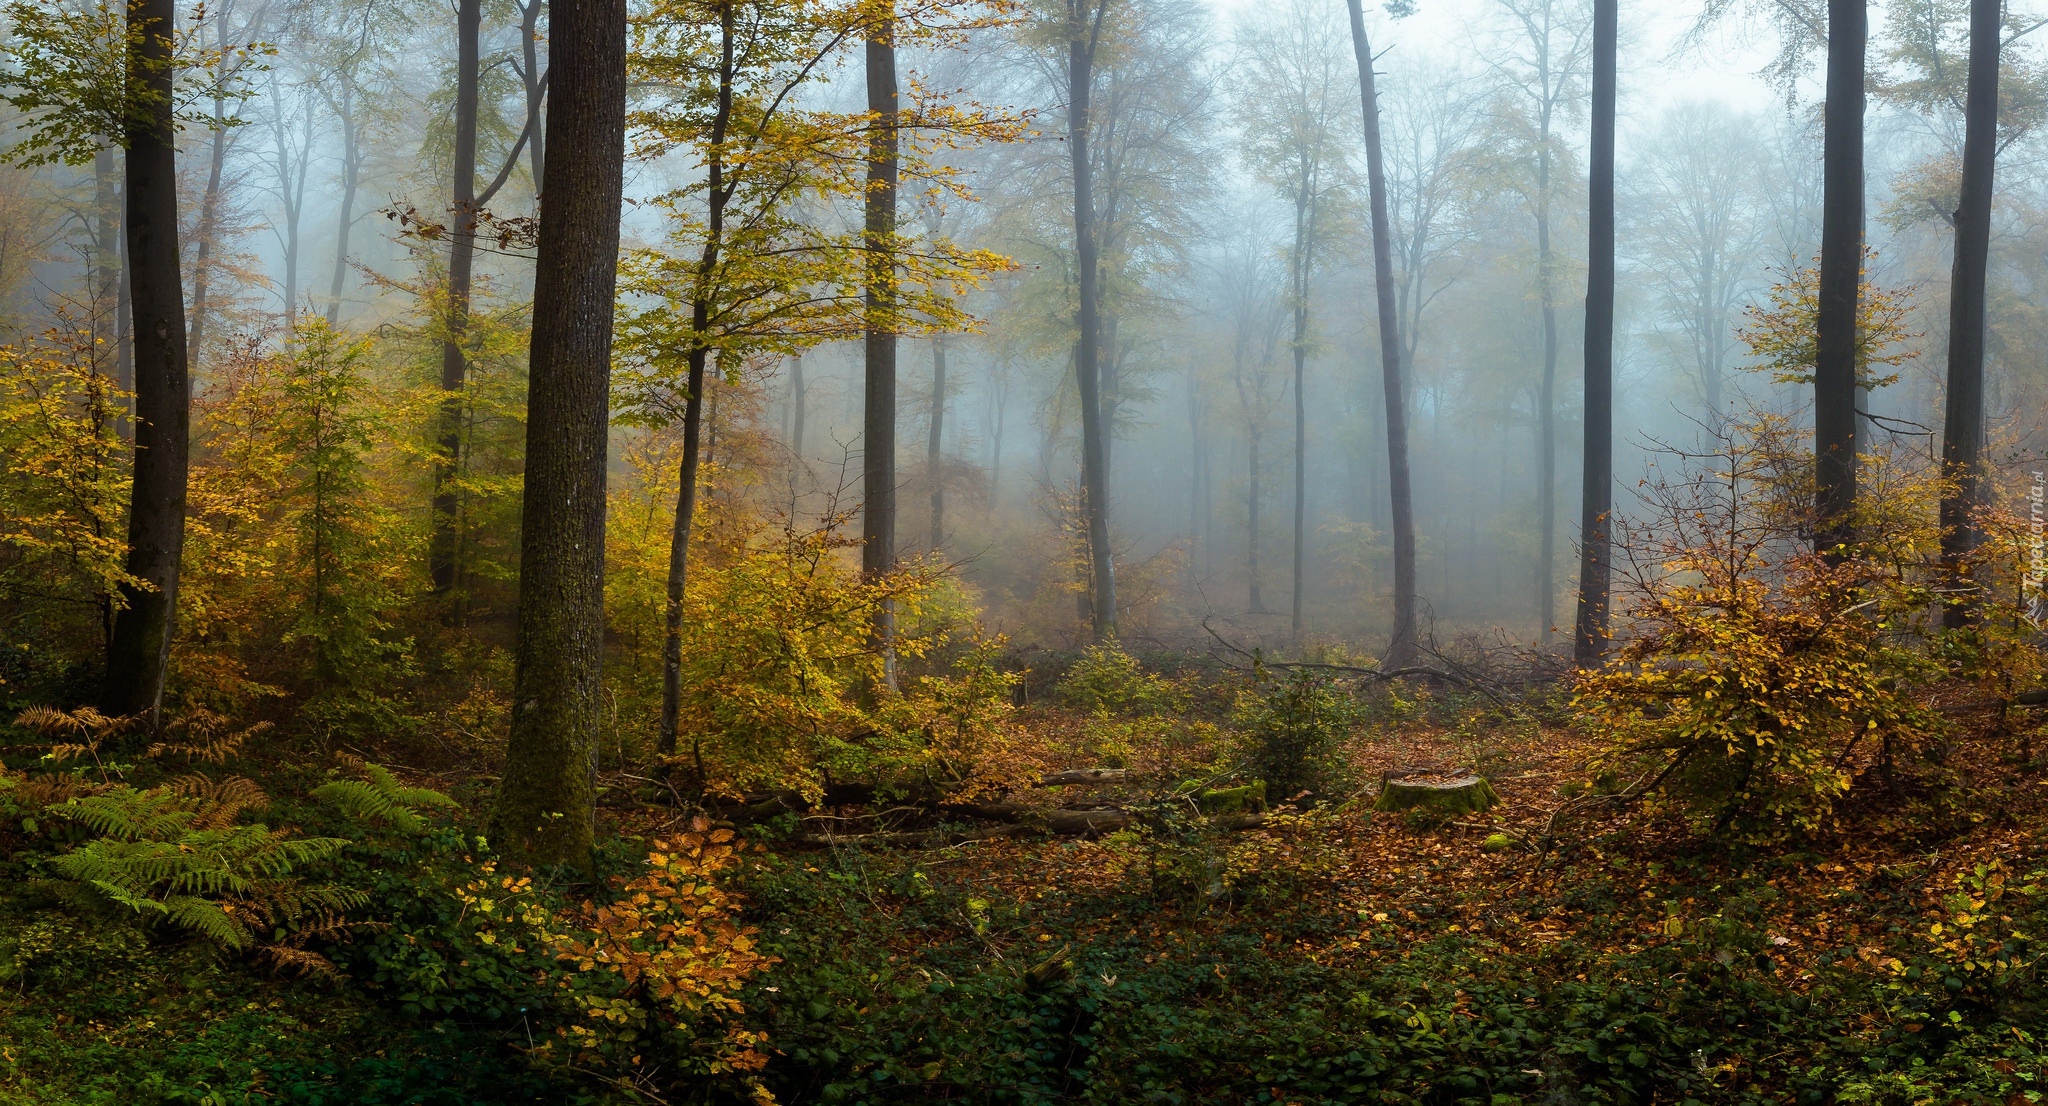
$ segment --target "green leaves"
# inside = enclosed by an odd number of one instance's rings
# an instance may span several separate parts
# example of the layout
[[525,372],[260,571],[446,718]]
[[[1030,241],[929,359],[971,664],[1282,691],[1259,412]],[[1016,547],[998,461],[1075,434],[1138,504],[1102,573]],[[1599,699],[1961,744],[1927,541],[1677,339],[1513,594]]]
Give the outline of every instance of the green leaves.
[[253,923],[275,924],[314,911],[339,911],[365,903],[362,893],[339,887],[302,885],[294,875],[310,865],[333,858],[349,843],[342,838],[302,838],[259,824],[231,824],[255,786],[244,779],[227,799],[179,792],[179,784],[142,791],[125,786],[49,808],[49,814],[87,826],[103,835],[49,861],[52,868],[67,878],[93,887],[106,901],[161,920],[227,948],[241,950],[254,944]]
[[[203,3],[183,28],[149,28],[136,25],[126,7],[103,0],[85,0],[79,7],[36,0],[14,0],[3,8],[13,35],[0,48],[0,99],[22,115],[21,141],[0,155],[0,160],[26,166],[89,163],[100,150],[124,146],[130,124],[148,125],[163,107],[161,96],[148,86],[148,66],[169,64],[175,80],[170,111],[175,124],[234,127],[241,121],[215,111],[217,104],[245,99],[250,93],[240,76],[264,68],[254,60],[275,52],[266,43],[252,42],[205,47],[200,40],[207,12]],[[168,64],[140,56],[147,35],[171,38]]]
[[359,821],[386,823],[405,833],[414,834],[424,831],[426,824],[418,812],[422,808],[450,809],[457,806],[454,800],[442,793],[429,789],[404,786],[387,769],[373,763],[361,762],[359,767],[368,776],[368,780],[336,780],[316,788],[312,793],[314,797],[335,807],[350,817]]

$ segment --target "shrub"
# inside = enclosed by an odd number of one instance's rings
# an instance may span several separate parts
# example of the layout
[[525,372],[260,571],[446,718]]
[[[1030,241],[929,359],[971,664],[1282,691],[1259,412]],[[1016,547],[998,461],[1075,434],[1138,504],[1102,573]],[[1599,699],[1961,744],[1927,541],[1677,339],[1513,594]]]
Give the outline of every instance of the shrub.
[[1243,774],[1266,783],[1268,796],[1281,803],[1303,792],[1325,792],[1342,783],[1346,768],[1338,755],[1340,744],[1360,719],[1360,710],[1354,699],[1325,674],[1312,669],[1295,668],[1276,674],[1263,666],[1254,672],[1253,685],[1239,696],[1234,718],[1241,739]]
[[[1812,525],[1808,476],[1782,421],[1733,430],[1707,462],[1686,458],[1690,470],[1676,482],[1651,484],[1644,496],[1652,518],[1620,527],[1633,636],[1603,668],[1578,675],[1572,706],[1608,746],[1596,768],[1634,779],[1628,794],[1660,792],[1688,814],[1696,828],[1759,842],[1821,825],[1860,769],[1875,768],[1890,781],[1905,758],[1944,730],[1941,717],[1923,702],[1926,684],[1945,675],[1927,649],[1935,590],[1903,569],[1932,538],[1895,507],[1878,506],[1860,522],[1860,546],[1833,560],[1805,548]],[[1873,497],[1892,503],[1927,497],[1928,488],[1873,460]]]
[[1097,715],[1161,714],[1174,710],[1176,705],[1172,687],[1167,681],[1144,671],[1139,661],[1113,640],[1088,646],[1055,686],[1054,697],[1065,705]]

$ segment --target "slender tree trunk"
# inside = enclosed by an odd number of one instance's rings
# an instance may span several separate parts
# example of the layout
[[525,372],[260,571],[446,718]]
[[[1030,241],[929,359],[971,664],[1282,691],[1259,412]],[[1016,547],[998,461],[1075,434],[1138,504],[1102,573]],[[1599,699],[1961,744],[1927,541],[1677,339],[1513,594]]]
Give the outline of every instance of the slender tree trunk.
[[946,335],[937,333],[932,340],[933,371],[932,397],[927,448],[927,469],[931,481],[930,500],[930,548],[936,552],[944,543],[944,501],[945,481],[942,466],[942,451],[947,382]]
[[281,191],[286,197],[286,221],[284,258],[285,286],[283,318],[288,332],[294,324],[297,312],[302,239],[301,228],[305,202],[305,188],[311,157],[311,121],[309,113],[303,122],[306,129],[295,165],[290,159],[290,149],[280,129],[279,136],[280,180]]
[[1538,279],[1543,335],[1543,361],[1537,401],[1538,410],[1540,551],[1536,583],[1536,610],[1539,620],[1539,637],[1548,642],[1555,624],[1556,442],[1555,395],[1559,339],[1554,294],[1550,215],[1551,163],[1549,109],[1546,103],[1540,139],[1537,209]]
[[540,188],[544,165],[544,138],[541,114],[545,98],[545,85],[539,65],[538,48],[540,37],[539,21],[545,6],[545,0],[527,0],[519,9],[522,17],[522,75],[526,105],[526,128],[529,134],[528,152],[532,177],[536,189]]
[[1108,437],[1100,386],[1100,322],[1099,263],[1093,202],[1089,138],[1093,67],[1100,28],[1109,0],[1096,0],[1092,18],[1087,17],[1084,0],[1067,0],[1070,35],[1068,141],[1072,172],[1077,281],[1077,340],[1075,348],[1075,373],[1082,420],[1082,484],[1091,568],[1093,631],[1098,640],[1116,636],[1117,605],[1108,515]]
[[1867,0],[1829,0],[1828,51],[1824,116],[1824,202],[1816,332],[1815,410],[1817,501],[1816,549],[1836,559],[1846,554],[1843,547],[1853,540],[1851,514],[1857,491],[1857,338],[1864,222],[1864,166],[1865,60],[1868,32]]
[[[865,62],[869,110],[877,121],[869,144],[863,228],[866,263],[864,358],[865,391],[863,421],[863,570],[868,579],[879,579],[895,567],[897,368],[898,337],[895,331],[897,192],[899,167],[898,92],[895,51],[895,24],[893,12],[868,33]],[[883,660],[882,684],[891,693],[897,688],[893,601],[882,599],[874,611],[871,644]]]
[[460,581],[459,482],[462,466],[464,393],[466,386],[466,331],[470,305],[477,209],[476,198],[476,151],[479,89],[481,0],[457,0],[457,81],[454,126],[450,239],[440,384],[443,394],[439,410],[429,542],[429,569],[433,592],[446,596],[455,592]]
[[1388,653],[1389,666],[1412,665],[1416,651],[1416,545],[1409,455],[1401,333],[1396,294],[1386,180],[1372,56],[1364,23],[1361,0],[1347,0],[1356,62],[1360,77],[1371,213],[1377,314],[1380,339],[1394,565],[1393,626]]
[[[683,447],[668,569],[663,654],[663,701],[657,749],[666,756],[676,752],[680,723],[683,626],[687,588],[688,558],[700,477],[700,443],[703,418],[707,351],[699,347],[688,354],[687,394],[683,427]],[[702,785],[703,767],[699,756],[695,766]]]
[[102,707],[110,716],[149,714],[153,728],[159,724],[173,629],[183,543],[188,472],[190,387],[178,228],[175,124],[172,117],[174,73],[171,40],[177,11],[171,0],[134,0],[126,17],[135,40],[126,77],[131,102],[146,105],[132,110],[127,124],[125,166],[126,230],[135,332],[135,441],[126,571],[136,582],[121,585],[121,602],[109,648]]
[[[111,340],[110,344],[116,344],[117,387],[125,391],[132,387],[132,361],[125,364],[125,338],[121,318],[126,306],[124,252],[121,245],[123,203],[120,162],[115,147],[107,146],[96,151],[94,159],[93,244],[89,282],[91,333],[96,340]],[[131,369],[130,379],[118,379],[121,366]]]
[[[707,401],[708,332],[723,241],[724,212],[732,193],[726,178],[723,148],[732,115],[735,72],[735,14],[733,2],[719,5],[721,49],[717,99],[708,142],[705,241],[694,276],[691,323],[692,347],[686,352],[687,374],[681,462],[668,570],[663,653],[663,702],[657,749],[666,756],[676,751],[681,709],[682,638],[690,547],[702,460],[700,445]],[[700,786],[705,782],[701,757],[693,744],[693,761]]]
[[807,389],[802,355],[798,354],[794,361],[792,379],[793,426],[790,437],[791,449],[797,463],[801,466],[805,457]]
[[1615,268],[1615,209],[1614,182],[1618,0],[1595,0],[1594,11],[1591,150],[1589,192],[1589,249],[1584,348],[1584,461],[1583,465],[1580,582],[1575,625],[1575,660],[1584,667],[1597,663],[1605,649],[1608,636],[1610,589],[1610,521],[1612,506],[1612,435]]
[[209,307],[214,241],[219,232],[219,210],[227,146],[227,129],[224,100],[216,98],[214,102],[207,183],[202,196],[196,234],[189,348],[204,357],[203,343]]
[[532,335],[513,706],[506,762],[491,824],[491,838],[506,854],[538,863],[590,863],[594,841],[595,763],[601,722],[605,490],[612,327],[623,181],[627,24],[625,0],[557,0],[551,28],[551,59],[560,77],[547,119],[553,151],[540,217]]
[[999,384],[995,400],[995,424],[991,449],[990,507],[991,512],[1001,505],[1001,480],[1004,455],[1004,439],[1006,430],[1009,383],[1006,375]]
[[[1956,211],[1943,458],[1944,473],[1951,482],[1941,499],[1942,557],[1953,588],[1967,589],[1968,558],[1981,538],[1974,512],[1984,504],[1984,381],[1988,263],[1997,143],[2002,4],[1999,0],[1972,0],[1965,136],[1960,201]],[[1971,613],[1971,605],[1958,600],[1944,609],[1944,623],[1953,629],[1965,625]]]
[[1302,637],[1304,614],[1306,527],[1306,480],[1307,410],[1305,394],[1305,370],[1309,317],[1308,300],[1310,229],[1310,199],[1308,187],[1306,183],[1296,195],[1293,271],[1292,349],[1295,429],[1290,640],[1298,644]]
[[336,105],[342,128],[343,147],[342,190],[337,219],[337,238],[336,251],[328,295],[327,322],[330,327],[338,325],[347,270],[350,238],[354,217],[354,204],[360,180],[361,158],[358,129],[354,113],[353,86],[344,82],[340,102]]
[[1267,613],[1263,602],[1259,547],[1260,469],[1261,435],[1255,431],[1248,438],[1248,518],[1247,551],[1248,605],[1251,613],[1260,614]]

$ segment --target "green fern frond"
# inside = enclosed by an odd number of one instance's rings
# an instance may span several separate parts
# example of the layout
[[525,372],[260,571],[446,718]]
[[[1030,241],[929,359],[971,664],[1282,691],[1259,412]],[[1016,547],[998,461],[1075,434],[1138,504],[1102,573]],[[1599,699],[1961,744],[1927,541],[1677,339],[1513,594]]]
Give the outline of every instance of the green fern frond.
[[334,806],[352,819],[385,823],[405,833],[417,833],[424,829],[425,823],[418,811],[426,807],[451,808],[458,806],[454,800],[438,791],[402,785],[388,769],[376,764],[351,758],[355,767],[367,776],[368,780],[336,780],[323,785],[312,792],[315,797]]
[[161,790],[140,791],[123,784],[103,794],[75,798],[49,809],[50,814],[80,822],[100,835],[126,841],[171,838],[185,831],[197,812],[197,804],[189,798]]
[[253,942],[247,928],[230,916],[220,904],[205,898],[187,895],[174,895],[163,900],[163,905],[168,921],[180,928],[197,934],[225,947],[236,950],[247,948]]

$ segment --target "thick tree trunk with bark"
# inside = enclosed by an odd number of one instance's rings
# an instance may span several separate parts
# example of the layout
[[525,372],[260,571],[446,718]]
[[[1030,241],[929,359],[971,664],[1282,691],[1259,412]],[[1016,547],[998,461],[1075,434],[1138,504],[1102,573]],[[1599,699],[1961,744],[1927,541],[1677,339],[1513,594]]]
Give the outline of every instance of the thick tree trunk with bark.
[[1093,631],[1098,640],[1115,637],[1117,606],[1108,514],[1108,435],[1101,389],[1101,306],[1089,129],[1093,70],[1101,26],[1110,0],[1097,0],[1091,14],[1082,0],[1068,0],[1069,62],[1068,145],[1072,176],[1077,292],[1075,374],[1082,421],[1082,491],[1089,549]]
[[506,854],[535,862],[589,863],[594,839],[595,756],[601,719],[605,492],[612,331],[623,178],[626,71],[626,0],[556,0],[550,50],[559,78],[547,122],[551,151],[540,218],[530,363],[520,582],[510,743],[491,824],[491,838]]
[[443,394],[438,416],[429,543],[429,571],[434,592],[445,595],[454,592],[460,583],[459,482],[462,458],[466,366],[465,335],[470,307],[477,219],[476,184],[476,152],[479,93],[481,0],[459,0],[457,10],[457,62],[449,255],[442,341],[441,387]]
[[1416,653],[1416,545],[1409,457],[1401,335],[1397,306],[1385,169],[1372,58],[1360,0],[1347,0],[1356,62],[1359,69],[1370,200],[1377,315],[1380,340],[1394,566],[1393,623],[1387,663],[1395,668],[1412,664]]
[[135,344],[135,445],[126,570],[138,583],[124,584],[109,650],[101,707],[110,715],[150,714],[152,727],[158,723],[167,672],[183,544],[188,471],[190,385],[178,231],[175,128],[171,113],[174,77],[171,40],[177,10],[171,0],[135,0],[126,16],[139,41],[132,53],[127,78],[132,97],[149,105],[132,113],[127,127],[125,167],[126,225]]
[[[869,31],[865,56],[868,108],[877,121],[869,143],[863,229],[867,260],[865,297],[863,449],[863,571],[870,580],[882,577],[895,567],[897,368],[898,337],[895,331],[897,194],[899,169],[898,92],[893,14]],[[882,685],[891,692],[896,689],[894,606],[886,599],[876,605],[870,642],[883,661]]]
[[1815,403],[1817,502],[1816,550],[1834,557],[1853,539],[1850,514],[1856,498],[1858,434],[1857,338],[1864,222],[1864,163],[1865,61],[1868,33],[1867,0],[1829,0],[1828,43],[1823,161],[1823,213],[1816,330]]
[[1610,589],[1610,522],[1612,503],[1613,334],[1615,306],[1615,135],[1618,17],[1618,0],[1594,0],[1592,108],[1589,196],[1589,250],[1584,349],[1584,458],[1583,462],[1580,577],[1574,637],[1575,660],[1580,665],[1596,664],[1605,649],[1608,636]]
[[[1967,560],[1981,538],[1973,513],[1984,504],[1984,379],[1988,262],[1997,142],[2002,3],[1998,0],[1972,0],[1965,136],[1960,201],[1956,211],[1946,403],[1943,445],[1943,468],[1951,483],[1940,504],[1943,561],[1953,587],[1966,587]],[[1944,610],[1944,622],[1959,628],[1970,616],[1970,604],[1958,601]]]

